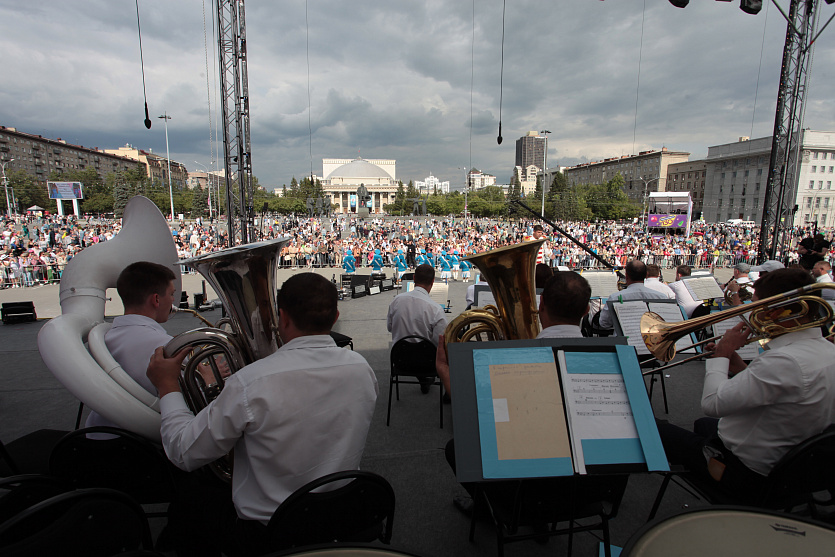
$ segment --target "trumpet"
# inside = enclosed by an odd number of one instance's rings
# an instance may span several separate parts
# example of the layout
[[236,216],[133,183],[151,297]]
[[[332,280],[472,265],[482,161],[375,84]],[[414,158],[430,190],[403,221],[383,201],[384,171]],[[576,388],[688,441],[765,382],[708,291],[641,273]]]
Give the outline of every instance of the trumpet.
[[[689,334],[730,318],[740,317],[755,334],[748,342],[764,342],[787,333],[823,326],[833,318],[833,308],[817,294],[825,289],[835,289],[835,283],[816,283],[798,289],[701,317],[680,322],[666,323],[660,316],[653,312],[646,312],[641,318],[641,335],[649,351],[658,361],[670,362],[676,354],[676,341]],[[647,372],[652,373],[711,355],[710,353],[702,353]],[[687,346],[685,350],[714,341],[721,337],[715,337]],[[777,315],[773,310],[785,309]],[[749,317],[743,316],[750,312]],[[802,323],[797,321],[803,319]]]

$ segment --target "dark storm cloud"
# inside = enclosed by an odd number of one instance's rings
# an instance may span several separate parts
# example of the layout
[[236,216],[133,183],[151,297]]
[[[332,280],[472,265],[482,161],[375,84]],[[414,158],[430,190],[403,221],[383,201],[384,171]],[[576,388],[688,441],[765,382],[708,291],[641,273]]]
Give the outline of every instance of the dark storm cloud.
[[[531,130],[549,129],[549,164],[574,164],[661,146],[691,152],[691,159],[706,155],[708,145],[734,141],[741,135],[765,136],[771,134],[786,23],[768,2],[758,16],[743,15],[735,2],[693,2],[682,11],[661,0],[562,1],[520,0],[508,4],[505,22],[504,73],[501,77],[502,4],[498,2],[388,1],[289,0],[278,2],[249,2],[246,7],[253,167],[262,184],[278,185],[320,169],[322,157],[396,158],[399,179],[423,179],[430,173],[458,185],[464,179],[459,167],[474,166],[508,181],[514,161],[515,139]],[[192,168],[211,161],[210,128],[218,129],[216,47],[211,35],[213,17],[210,0],[142,1],[140,7],[148,100],[155,126],[145,131],[135,7],[131,2],[86,1],[82,3],[35,0],[25,3],[0,0],[0,44],[4,53],[4,85],[0,89],[0,124],[101,148],[130,144],[162,153],[165,148],[164,127],[154,116],[168,112],[172,157]],[[806,113],[806,127],[835,130],[832,90],[834,84],[835,34],[828,28],[816,43]],[[208,76],[203,27],[204,16],[208,27]],[[495,143],[499,118],[503,126],[504,144]],[[821,16],[828,19],[834,8],[821,3]]]

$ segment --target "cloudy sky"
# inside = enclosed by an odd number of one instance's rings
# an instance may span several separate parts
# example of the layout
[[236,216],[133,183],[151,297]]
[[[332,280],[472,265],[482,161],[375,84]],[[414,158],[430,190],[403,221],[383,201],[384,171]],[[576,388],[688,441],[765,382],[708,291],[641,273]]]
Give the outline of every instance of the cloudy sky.
[[[786,22],[774,6],[766,3],[758,16],[746,15],[733,3],[698,0],[679,10],[664,0],[506,0],[503,93],[501,83],[502,0],[468,0],[249,0],[246,4],[253,171],[263,186],[278,187],[312,172],[321,175],[323,157],[396,159],[398,180],[422,180],[431,173],[460,187],[465,179],[462,167],[474,166],[508,183],[515,156],[515,140],[530,130],[551,130],[547,166],[568,165],[662,147],[690,152],[692,161],[706,156],[708,146],[771,134]],[[148,102],[154,123],[150,131],[145,126],[135,2],[128,0],[0,0],[0,48],[4,54],[0,90],[0,125],[90,147],[113,148],[127,144],[165,154],[164,123],[154,117],[168,112],[171,157],[195,171],[212,164],[212,136],[219,115],[212,0],[139,0]],[[825,30],[815,47],[804,126],[819,130],[835,130],[835,27]],[[821,20],[829,19],[835,7],[820,2]],[[204,12],[208,32],[208,65],[204,37]],[[504,142],[496,144],[500,116]],[[777,0],[786,10],[790,0]]]

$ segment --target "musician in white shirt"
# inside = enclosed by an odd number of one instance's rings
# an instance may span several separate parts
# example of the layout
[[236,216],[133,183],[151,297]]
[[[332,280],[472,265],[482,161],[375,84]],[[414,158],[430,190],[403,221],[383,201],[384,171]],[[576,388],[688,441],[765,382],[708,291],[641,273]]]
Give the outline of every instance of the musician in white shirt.
[[687,265],[679,265],[676,269],[676,278],[675,282],[669,284],[669,288],[674,292],[676,301],[684,310],[688,318],[691,317],[695,309],[703,304],[702,300],[698,300],[694,299],[690,292],[686,287],[683,277],[687,277],[691,275],[691,268]]
[[647,277],[644,281],[644,286],[651,289],[664,294],[667,298],[672,299],[676,298],[675,294],[672,289],[661,281],[661,270],[659,266],[655,264],[647,264]]

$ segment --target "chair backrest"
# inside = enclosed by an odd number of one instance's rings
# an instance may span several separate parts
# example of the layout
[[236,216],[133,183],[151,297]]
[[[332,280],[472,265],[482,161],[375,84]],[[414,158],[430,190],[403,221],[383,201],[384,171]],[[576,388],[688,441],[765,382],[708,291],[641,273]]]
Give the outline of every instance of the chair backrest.
[[[86,488],[95,487],[115,489],[127,493],[143,504],[169,502],[176,490],[171,465],[160,448],[150,441],[132,432],[113,427],[97,426],[73,431],[62,438],[54,448],[50,456],[50,473],[69,482],[74,488]],[[116,436],[111,439],[91,439],[86,436],[92,433],[104,433]]]
[[94,488],[63,493],[36,504],[0,525],[0,553],[6,557],[41,555],[86,556],[90,557],[114,555],[139,548],[151,549],[152,545],[150,531],[147,520],[140,505],[128,495],[114,490]]
[[28,508],[54,496],[73,490],[66,482],[55,477],[37,474],[21,474],[23,475],[11,476],[0,480],[0,524]]
[[512,513],[502,518],[511,533],[515,532],[518,527],[540,523],[561,522],[570,518],[579,519],[597,516],[611,519],[616,516],[626,488],[629,476],[625,474],[618,475],[586,475],[521,481],[513,502]]
[[810,494],[826,490],[835,490],[835,425],[830,425],[823,432],[811,437],[797,445],[781,458],[772,470],[769,476],[771,487],[771,494],[776,495],[780,493]]
[[[324,476],[305,485],[297,490],[280,505],[273,515],[268,525],[275,550],[280,549],[327,542],[368,542],[378,540],[389,543],[391,538],[395,501],[394,491],[389,483],[382,477],[371,472],[354,470],[338,472]],[[335,488],[328,491],[313,491],[324,487]]]
[[437,348],[431,341],[423,337],[415,335],[410,335],[399,340],[392,346],[390,357],[392,375],[403,375],[419,377],[431,377],[437,375],[435,368],[435,360]]

